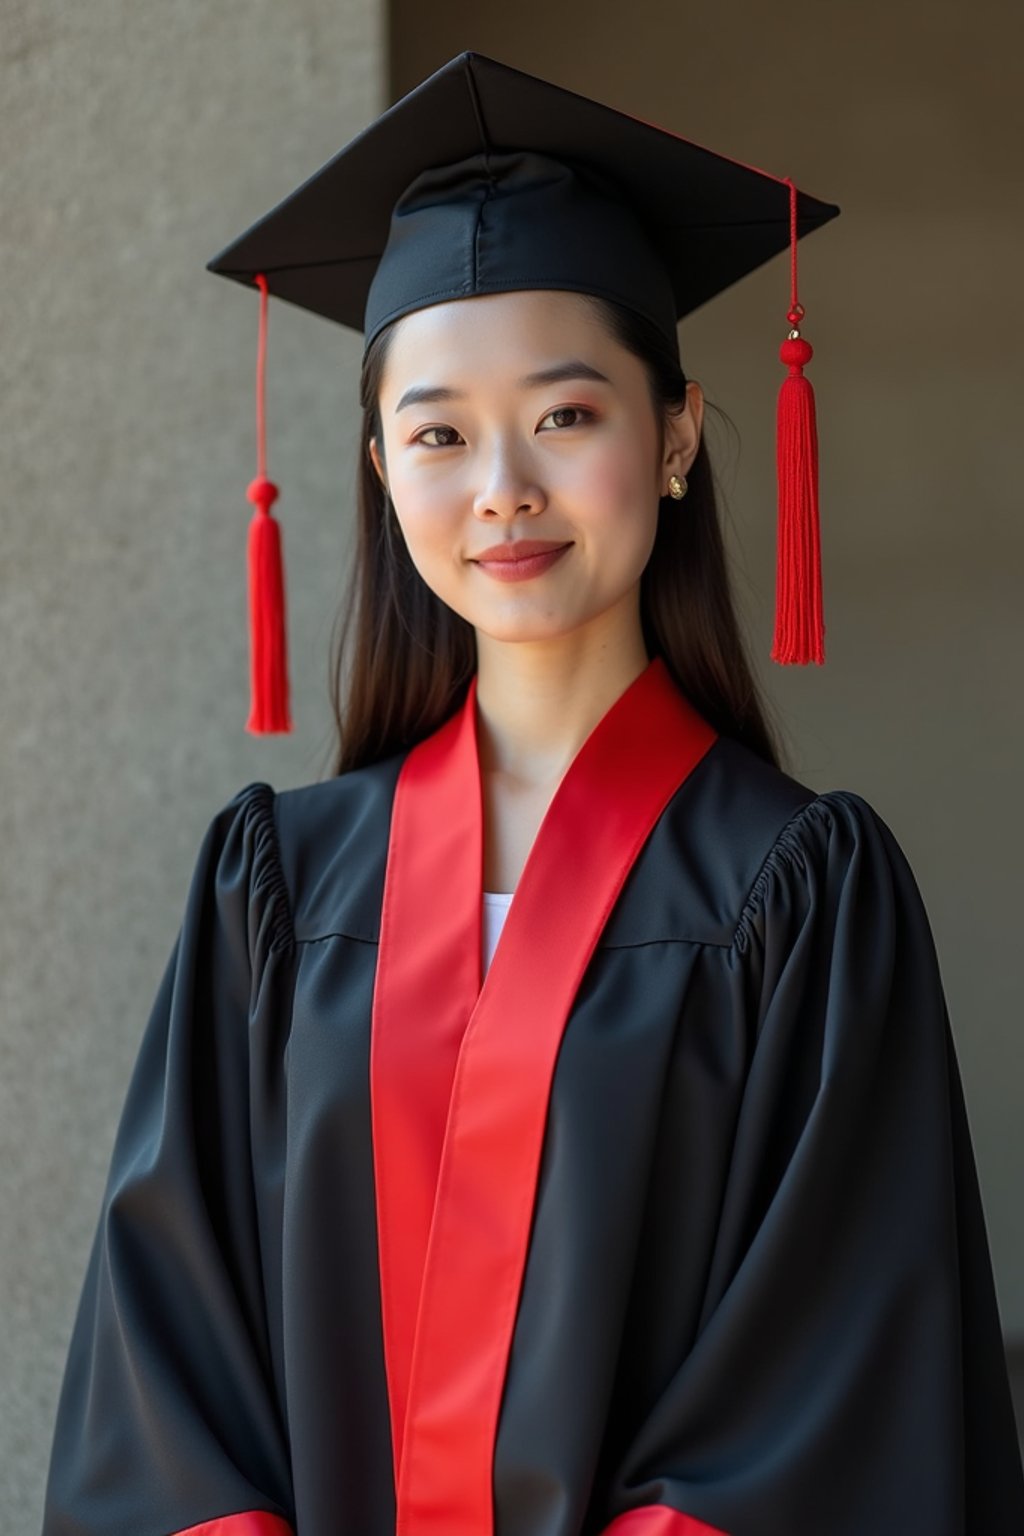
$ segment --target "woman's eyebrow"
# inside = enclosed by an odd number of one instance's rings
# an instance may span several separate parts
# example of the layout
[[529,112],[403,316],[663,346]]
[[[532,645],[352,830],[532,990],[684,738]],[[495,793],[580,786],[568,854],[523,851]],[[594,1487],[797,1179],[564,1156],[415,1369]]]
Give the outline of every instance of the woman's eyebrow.
[[[519,389],[531,389],[557,383],[580,379],[607,384],[611,382],[606,376],[590,364],[578,359],[571,359],[525,376],[518,381]],[[396,414],[409,405],[441,402],[465,399],[464,393],[444,386],[413,386],[404,392],[394,409]]]

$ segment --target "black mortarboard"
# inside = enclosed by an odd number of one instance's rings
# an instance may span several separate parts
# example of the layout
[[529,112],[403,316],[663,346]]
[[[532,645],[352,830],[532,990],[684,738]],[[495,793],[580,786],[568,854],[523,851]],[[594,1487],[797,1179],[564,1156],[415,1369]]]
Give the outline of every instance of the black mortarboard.
[[779,421],[779,550],[775,660],[823,661],[814,399],[802,369],[812,350],[797,332],[803,313],[796,292],[796,240],[840,212],[782,179],[725,157],[677,135],[474,52],[463,52],[405,95],[305,182],[208,263],[208,270],[261,289],[258,407],[259,466],[248,496],[256,506],[250,533],[253,704],[248,729],[258,732],[290,729],[284,649],[284,599],[278,526],[269,511],[278,491],[265,476],[262,389],[269,293],[364,333],[365,347],[386,324],[411,311],[454,298],[527,288],[564,289],[612,298],[648,319],[675,343],[677,321],[788,246],[791,252],[790,332],[781,350],[790,372],[781,389]]

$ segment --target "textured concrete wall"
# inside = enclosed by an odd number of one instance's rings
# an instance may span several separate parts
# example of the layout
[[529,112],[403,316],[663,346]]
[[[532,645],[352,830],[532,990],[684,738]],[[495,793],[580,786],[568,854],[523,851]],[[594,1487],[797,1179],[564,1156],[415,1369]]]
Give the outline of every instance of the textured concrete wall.
[[282,488],[297,730],[291,739],[247,736],[246,487],[254,468],[253,376],[258,299],[204,270],[205,261],[331,155],[383,105],[384,15],[374,0],[192,0],[134,5],[126,0],[0,0],[0,464],[0,726],[0,1233],[0,1532],[14,1536],[36,1531],[56,1393],[113,1135],[137,1042],[176,929],[197,844],[211,813],[247,781],[262,776],[281,787],[320,775],[330,737],[325,665],[347,540],[360,340],[298,311],[270,306],[269,467]]
[[1005,1333],[1024,1336],[1024,1113],[1024,1018],[1020,935],[1024,721],[1020,426],[1024,315],[1020,280],[1024,209],[1019,190],[1024,101],[1020,81],[1024,10],[997,0],[963,6],[950,0],[875,0],[854,4],[723,0],[713,5],[634,0],[627,6],[554,7],[536,0],[482,10],[476,0],[443,0],[424,29],[415,0],[392,0],[392,95],[398,94],[467,46],[604,100],[840,204],[841,216],[800,244],[800,278],[819,414],[827,660],[825,668],[780,668],[769,661],[774,598],[775,403],[789,294],[788,258],[779,256],[682,324],[683,365],[736,425],[742,447],[711,418],[707,432],[724,480],[739,587],[762,677],[788,731],[794,772],[815,788],[849,788],[864,794],[891,825],[910,859],[932,919],[973,1133]]

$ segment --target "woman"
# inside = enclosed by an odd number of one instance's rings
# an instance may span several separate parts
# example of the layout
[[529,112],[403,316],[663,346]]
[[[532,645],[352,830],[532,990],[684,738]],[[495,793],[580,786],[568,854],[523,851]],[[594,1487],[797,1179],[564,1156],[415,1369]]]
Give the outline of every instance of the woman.
[[[336,774],[288,792],[251,783],[212,819],[128,1095],[71,1347],[54,1439],[44,1536],[599,1536],[1006,1536],[1024,1529],[1024,1494],[978,1183],[935,950],[914,876],[887,825],[854,792],[815,793],[780,768],[738,635],[718,532],[699,385],[680,372],[677,314],[738,275],[725,221],[693,220],[677,246],[642,213],[650,160],[633,152],[635,135],[672,163],[694,147],[475,55],[460,55],[239,242],[280,294],[364,328],[364,464]],[[686,206],[732,209],[748,271],[787,227],[780,183],[702,152]],[[573,124],[608,167],[622,148],[629,196],[574,163]],[[347,209],[364,188],[346,232],[352,256],[329,255],[315,199]],[[532,125],[533,142],[509,150],[501,121]],[[767,236],[743,197],[773,209]],[[238,245],[214,269],[245,271]]]

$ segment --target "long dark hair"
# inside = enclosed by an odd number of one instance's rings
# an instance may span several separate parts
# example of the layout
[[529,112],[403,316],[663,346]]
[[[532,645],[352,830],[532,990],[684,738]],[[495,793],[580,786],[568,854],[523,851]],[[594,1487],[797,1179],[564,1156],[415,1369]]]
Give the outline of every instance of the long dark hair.
[[[382,442],[378,397],[394,322],[375,337],[364,359],[359,392],[363,415],[358,476],[357,544],[331,646],[330,674],[337,738],[331,771],[335,775],[408,749],[434,731],[462,702],[477,664],[474,627],[440,600],[413,566],[393,507],[371,462],[370,437]],[[703,435],[689,474],[685,504],[662,499],[654,545],[640,584],[640,617],[648,656],[661,655],[678,686],[709,723],[776,766],[782,766],[780,749],[753,674],[735,613],[708,450]],[[686,381],[677,352],[657,328],[629,309],[596,296],[584,295],[612,336],[646,365],[652,399],[664,432],[664,413],[679,413],[686,405]]]

